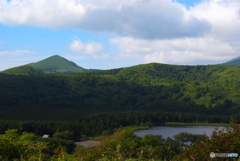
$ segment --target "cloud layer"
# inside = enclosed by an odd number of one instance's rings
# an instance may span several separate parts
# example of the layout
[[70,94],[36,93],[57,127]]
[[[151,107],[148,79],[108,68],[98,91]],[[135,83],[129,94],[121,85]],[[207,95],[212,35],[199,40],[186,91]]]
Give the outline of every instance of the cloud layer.
[[83,30],[91,32],[103,32],[116,34],[117,38],[109,40],[110,44],[116,45],[118,50],[116,56],[112,58],[108,55],[98,55],[97,53],[103,50],[103,46],[96,42],[83,43],[81,40],[73,40],[69,47],[72,51],[81,53],[92,54],[94,59],[112,59],[116,60],[125,59],[138,59],[145,63],[152,62],[186,64],[203,64],[224,62],[240,55],[240,0],[204,0],[188,10],[182,4],[168,0],[93,0],[43,0],[39,1],[35,0],[11,0],[10,2],[4,1],[0,1],[0,23],[7,25],[23,25],[52,28],[57,28],[66,27]]
[[80,41],[82,40],[73,40],[73,41],[69,46],[69,47],[72,51],[81,53],[90,54],[95,54],[100,51],[103,50],[103,46],[99,43],[93,42],[86,43],[84,44]]
[[191,38],[168,40],[142,40],[126,37],[122,38],[118,38],[112,39],[111,38],[110,43],[115,44],[120,52],[115,58],[116,59],[134,58],[138,58],[145,63],[155,62],[164,63],[182,64],[187,61],[188,63],[201,61],[204,64],[208,64],[209,62],[213,62],[217,63],[238,56],[239,51],[227,43],[219,41],[210,37],[202,38]]
[[90,31],[115,33],[121,36],[131,36],[137,38],[157,39],[168,38],[191,37],[201,36],[211,31],[211,24],[205,19],[192,16],[186,17],[186,8],[182,5],[178,3],[173,3],[172,0],[149,0],[151,1],[143,0],[118,0],[106,1],[90,0],[86,1],[80,0],[43,0],[39,1],[35,0],[11,0],[10,2],[4,1],[0,1],[0,22],[7,25],[25,25],[55,28],[64,27],[68,27]]

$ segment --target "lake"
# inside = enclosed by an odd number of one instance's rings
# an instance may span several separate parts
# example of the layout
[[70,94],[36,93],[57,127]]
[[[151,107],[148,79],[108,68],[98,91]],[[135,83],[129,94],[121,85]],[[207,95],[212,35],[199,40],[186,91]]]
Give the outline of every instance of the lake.
[[173,136],[180,133],[181,132],[186,132],[194,134],[204,134],[204,132],[205,132],[207,136],[211,136],[212,131],[214,131],[216,127],[220,130],[224,128],[226,129],[228,127],[218,126],[205,126],[199,125],[195,126],[187,125],[167,125],[165,126],[160,126],[152,127],[146,130],[139,130],[134,132],[137,136],[144,137],[144,135],[149,134],[158,135],[162,135],[162,138],[167,139],[165,138],[169,137],[173,139]]

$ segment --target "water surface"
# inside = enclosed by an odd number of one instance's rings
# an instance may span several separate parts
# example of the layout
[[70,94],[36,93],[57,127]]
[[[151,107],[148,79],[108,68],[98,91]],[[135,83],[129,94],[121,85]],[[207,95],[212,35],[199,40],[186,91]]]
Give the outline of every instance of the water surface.
[[187,125],[166,125],[164,126],[160,126],[152,127],[146,130],[139,130],[134,132],[137,136],[144,137],[144,135],[149,134],[158,135],[162,135],[162,136],[165,140],[168,136],[169,137],[173,139],[173,136],[180,133],[181,132],[186,132],[194,134],[204,134],[204,132],[205,132],[207,136],[211,136],[212,131],[216,130],[215,129],[215,128],[219,128],[217,129],[220,130],[224,128],[228,128],[229,127],[217,126],[207,126],[197,125],[193,126]]

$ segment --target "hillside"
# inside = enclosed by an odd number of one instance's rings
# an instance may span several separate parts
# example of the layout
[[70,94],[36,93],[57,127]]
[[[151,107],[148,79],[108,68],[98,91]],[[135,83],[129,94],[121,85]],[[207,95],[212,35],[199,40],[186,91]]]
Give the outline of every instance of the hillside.
[[45,74],[42,70],[29,65],[27,66],[21,66],[8,69],[1,72],[0,74],[15,75],[41,75]]
[[[31,119],[49,119],[74,118],[96,112],[114,112],[138,110],[149,111],[184,112],[203,114],[215,113],[217,115],[222,113],[229,114],[237,114],[239,110],[240,100],[239,101],[240,93],[240,67],[234,66],[222,66],[218,65],[200,66],[178,66],[154,63],[150,63],[126,68],[122,68],[102,71],[96,71],[70,74],[35,76],[0,76],[0,90],[3,93],[0,100],[0,118]],[[12,111],[19,111],[13,113]]]
[[232,66],[240,66],[240,56],[224,63],[223,63],[219,65]]
[[81,67],[77,65],[73,62],[66,59],[58,55],[55,55],[50,57],[35,63],[31,63],[26,65],[31,65],[42,70],[46,73],[53,74],[73,73],[84,72],[88,71],[88,70]]
[[87,73],[81,73],[87,75],[96,75],[101,74],[103,77],[123,80],[127,82],[134,82],[141,85],[146,86],[172,86],[175,84],[181,84],[181,97],[173,94],[173,97],[180,97],[177,99],[191,98],[195,103],[200,104],[204,104],[207,106],[215,106],[219,103],[223,103],[227,99],[229,99],[240,104],[239,98],[240,94],[240,67],[234,66],[209,65],[205,66],[187,66],[173,65],[154,63],[149,63],[120,69],[116,69],[104,71],[100,71]]

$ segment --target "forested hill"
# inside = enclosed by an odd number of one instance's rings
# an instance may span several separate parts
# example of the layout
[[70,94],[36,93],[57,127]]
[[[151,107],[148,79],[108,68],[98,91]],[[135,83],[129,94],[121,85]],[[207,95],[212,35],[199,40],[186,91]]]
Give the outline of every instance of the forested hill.
[[58,55],[55,55],[50,57],[35,63],[33,63],[27,64],[33,66],[42,70],[47,73],[52,74],[70,73],[85,72],[89,70],[83,68],[79,66],[73,62],[66,59]]
[[221,65],[230,66],[240,66],[240,57],[237,57],[231,60],[221,64]]
[[180,66],[152,63],[125,68],[70,74],[54,75],[32,76],[18,76],[0,75],[0,89],[1,93],[0,104],[0,117],[6,119],[51,119],[76,118],[90,113],[103,112],[113,112],[138,110],[145,111],[187,112],[189,113],[208,114],[212,113],[219,114],[233,114],[238,113],[240,102],[239,98],[240,76],[240,67],[232,66],[221,66],[217,65],[205,66]]
[[232,67],[230,68],[222,66],[214,65],[202,66],[204,65],[190,66],[171,65],[165,64],[152,63],[150,64],[145,64],[131,67],[123,69],[116,74],[118,76],[124,76],[130,79],[132,78],[153,79],[164,79],[168,80],[172,82],[177,82],[185,80],[199,80],[208,82],[210,80],[214,79],[214,80],[225,77],[228,77],[233,75],[229,73],[233,73],[237,74],[234,76],[237,76],[239,71],[240,71],[240,68],[236,67]]
[[12,75],[43,75],[45,74],[44,71],[41,70],[41,69],[33,67],[34,66],[27,65],[25,66],[21,66],[8,69],[1,72],[0,75],[5,75],[3,74]]
[[136,79],[140,80],[145,79],[151,80],[156,79],[165,79],[171,81],[168,83],[173,82],[178,82],[184,80],[203,80],[208,82],[210,80],[223,79],[227,79],[231,77],[238,79],[240,75],[240,74],[237,73],[240,71],[240,68],[232,66],[233,67],[229,67],[218,65],[206,65],[208,66],[202,65],[192,66],[172,65],[156,63],[151,63],[149,64],[143,64],[130,67],[114,69],[102,71],[98,71],[87,73],[82,73],[80,74],[89,75],[114,75],[118,77],[124,77],[124,79]]

